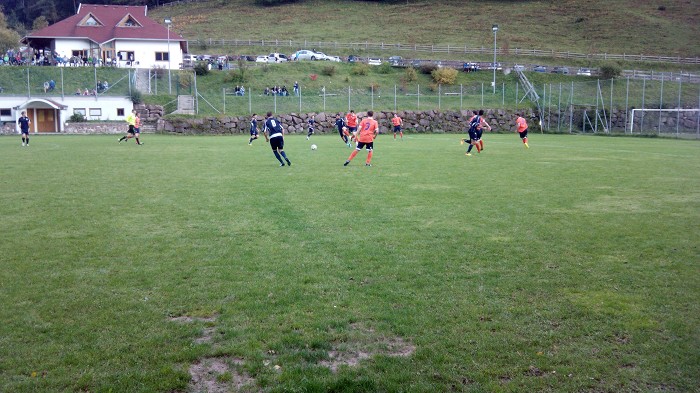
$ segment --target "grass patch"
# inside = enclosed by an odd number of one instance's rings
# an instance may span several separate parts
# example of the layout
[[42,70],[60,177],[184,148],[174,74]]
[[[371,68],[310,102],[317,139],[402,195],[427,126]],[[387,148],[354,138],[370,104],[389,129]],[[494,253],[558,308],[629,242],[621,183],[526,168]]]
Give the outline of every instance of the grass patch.
[[526,151],[515,134],[486,136],[486,151],[466,158],[456,135],[407,135],[403,143],[380,136],[371,168],[363,167],[364,151],[346,168],[341,166],[349,152],[336,135],[288,136],[285,148],[294,165],[280,169],[266,144],[258,140],[249,148],[246,137],[198,137],[144,136],[145,146],[119,144],[110,136],[33,136],[30,148],[21,148],[19,137],[0,137],[0,153],[4,159],[0,188],[1,321],[0,390],[13,392],[94,391],[165,392],[185,390],[191,385],[190,365],[220,364],[211,380],[219,384],[251,384],[274,390],[430,391],[463,390],[563,391],[694,390],[697,382],[700,283],[697,277],[700,167],[697,142],[664,139],[612,138],[532,134]]

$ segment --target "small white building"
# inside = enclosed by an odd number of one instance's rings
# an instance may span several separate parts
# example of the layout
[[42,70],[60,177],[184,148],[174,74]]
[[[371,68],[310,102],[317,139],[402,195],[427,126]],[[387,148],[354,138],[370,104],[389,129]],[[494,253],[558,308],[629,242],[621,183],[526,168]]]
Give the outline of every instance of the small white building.
[[169,25],[162,25],[147,17],[147,6],[98,5],[80,4],[77,14],[25,36],[21,42],[32,48],[50,56],[99,64],[109,64],[139,68],[152,68],[179,69],[183,59],[183,53],[187,53],[187,41],[181,36],[171,30]]
[[31,121],[30,128],[30,133],[47,133],[64,132],[65,124],[75,114],[80,114],[88,120],[115,121],[125,121],[126,117],[133,109],[133,104],[128,97],[102,96],[85,96],[43,97],[29,98],[25,96],[0,96],[0,123],[10,123],[15,124],[22,112],[26,112]]

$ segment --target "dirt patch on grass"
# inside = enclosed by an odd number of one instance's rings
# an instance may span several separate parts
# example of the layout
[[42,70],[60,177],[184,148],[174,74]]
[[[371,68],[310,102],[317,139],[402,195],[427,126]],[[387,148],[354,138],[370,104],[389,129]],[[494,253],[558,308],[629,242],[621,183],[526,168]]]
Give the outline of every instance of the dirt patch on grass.
[[185,315],[176,317],[171,317],[168,319],[172,322],[184,323],[203,322],[215,322],[218,317],[218,314],[213,314],[215,315],[204,317],[194,317]]
[[245,372],[239,371],[239,367],[244,363],[243,359],[231,357],[216,357],[202,359],[190,366],[189,371],[191,378],[188,391],[197,392],[220,393],[227,393],[231,391],[238,391],[244,388],[250,389],[254,387],[255,383],[255,379],[247,375]]
[[344,334],[340,334],[337,340],[332,344],[332,348],[328,352],[328,360],[324,360],[318,363],[336,373],[340,366],[346,366],[353,367],[358,365],[360,361],[382,355],[392,357],[407,357],[412,355],[415,351],[416,347],[402,338],[397,336],[385,336],[378,333],[372,328],[358,323],[350,325],[348,331]]

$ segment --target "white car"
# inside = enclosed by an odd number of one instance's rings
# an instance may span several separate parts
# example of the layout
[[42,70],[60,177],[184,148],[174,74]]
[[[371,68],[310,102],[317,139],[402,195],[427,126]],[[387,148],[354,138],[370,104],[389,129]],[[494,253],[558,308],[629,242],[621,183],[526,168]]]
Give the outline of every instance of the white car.
[[340,62],[342,61],[339,56],[328,56],[327,54],[326,59],[326,60],[334,62]]
[[581,68],[577,71],[577,75],[582,76],[591,76],[592,74],[591,69],[587,68]]
[[368,64],[371,65],[381,65],[382,63],[382,62],[381,58],[368,58]]
[[269,60],[268,56],[257,56],[255,60],[256,63],[268,63],[269,61]]
[[299,50],[292,55],[292,60],[326,60],[327,56],[321,52],[317,52],[310,50]]
[[277,53],[272,53],[268,55],[268,62],[272,63],[276,63],[287,62],[288,60],[287,56],[283,54]]

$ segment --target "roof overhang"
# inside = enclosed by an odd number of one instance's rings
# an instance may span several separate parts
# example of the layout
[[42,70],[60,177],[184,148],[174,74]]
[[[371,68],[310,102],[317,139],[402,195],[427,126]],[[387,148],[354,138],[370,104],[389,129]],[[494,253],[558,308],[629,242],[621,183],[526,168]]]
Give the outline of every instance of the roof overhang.
[[18,106],[14,107],[15,110],[25,109],[29,107],[38,108],[51,108],[59,110],[64,110],[68,108],[68,107],[52,100],[41,98],[37,98],[33,99],[29,99],[23,103]]

